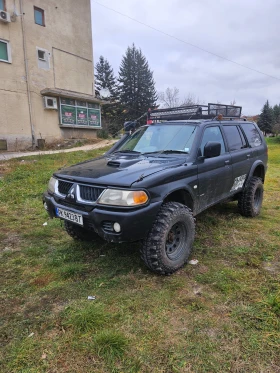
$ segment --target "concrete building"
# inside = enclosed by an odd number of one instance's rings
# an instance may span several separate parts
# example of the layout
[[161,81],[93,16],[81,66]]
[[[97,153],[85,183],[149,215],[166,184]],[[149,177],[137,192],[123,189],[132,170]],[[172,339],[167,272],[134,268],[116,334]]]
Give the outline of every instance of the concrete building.
[[38,142],[49,142],[64,138],[95,138],[97,129],[101,127],[100,100],[94,97],[94,81],[90,0],[0,0],[0,149],[17,150],[37,146]]

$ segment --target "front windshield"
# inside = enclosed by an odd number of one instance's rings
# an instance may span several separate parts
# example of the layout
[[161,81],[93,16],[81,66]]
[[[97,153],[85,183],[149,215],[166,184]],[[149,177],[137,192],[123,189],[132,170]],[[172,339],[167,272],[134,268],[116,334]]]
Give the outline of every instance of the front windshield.
[[131,136],[126,143],[124,143],[117,151],[133,151],[141,153],[146,153],[174,151],[185,153],[190,153],[196,130],[196,126],[192,125],[181,124],[153,125],[142,127]]

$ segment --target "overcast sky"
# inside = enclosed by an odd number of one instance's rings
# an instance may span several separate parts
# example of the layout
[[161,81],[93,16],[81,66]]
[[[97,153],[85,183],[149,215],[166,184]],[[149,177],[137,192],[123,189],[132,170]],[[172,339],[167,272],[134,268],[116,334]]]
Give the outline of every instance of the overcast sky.
[[96,0],[100,3],[137,20],[208,51],[278,78],[274,79],[234,64],[162,34],[99,5],[92,0],[92,18],[94,63],[102,55],[109,60],[117,76],[120,63],[127,47],[134,43],[145,55],[153,72],[157,91],[162,91],[169,87],[179,87],[181,99],[192,93],[205,103],[214,102],[230,103],[234,98],[237,104],[243,106],[243,115],[258,114],[267,98],[272,105],[280,103],[280,5],[279,0],[134,0]]

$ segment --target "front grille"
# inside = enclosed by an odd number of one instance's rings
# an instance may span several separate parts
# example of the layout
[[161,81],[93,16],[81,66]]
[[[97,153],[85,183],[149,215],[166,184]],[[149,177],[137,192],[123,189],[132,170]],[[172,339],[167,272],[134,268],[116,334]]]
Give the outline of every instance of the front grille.
[[88,212],[92,211],[93,207],[94,206],[91,206],[83,204],[78,204],[74,202],[72,203],[70,203],[61,198],[56,198],[56,202],[60,204],[73,210],[73,209],[82,211],[87,212]]
[[86,201],[90,201],[92,202],[96,201],[101,194],[104,190],[104,188],[92,187],[83,185],[79,185],[80,191],[80,198]]
[[58,180],[58,189],[59,193],[63,195],[67,195],[69,191],[73,185],[73,183],[60,180]]
[[102,227],[105,232],[110,233],[115,233],[113,227],[114,222],[110,221],[103,221],[102,223]]

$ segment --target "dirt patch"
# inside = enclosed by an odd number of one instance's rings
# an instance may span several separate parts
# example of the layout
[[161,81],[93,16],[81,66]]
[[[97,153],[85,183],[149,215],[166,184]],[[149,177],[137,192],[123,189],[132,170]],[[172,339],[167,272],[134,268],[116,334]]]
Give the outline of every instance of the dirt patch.
[[5,161],[6,162],[0,162],[0,179],[4,177],[7,173],[11,172],[11,166],[9,162]]
[[0,251],[5,252],[10,252],[19,251],[21,250],[20,245],[21,240],[20,235],[14,233],[10,233],[7,237],[2,240],[0,247]]
[[31,281],[31,284],[36,286],[39,287],[44,287],[48,285],[48,284],[54,280],[54,275],[52,274],[44,274],[46,275],[42,275],[35,278]]
[[280,274],[280,262],[266,262],[263,264],[263,268],[267,271],[273,274]]

